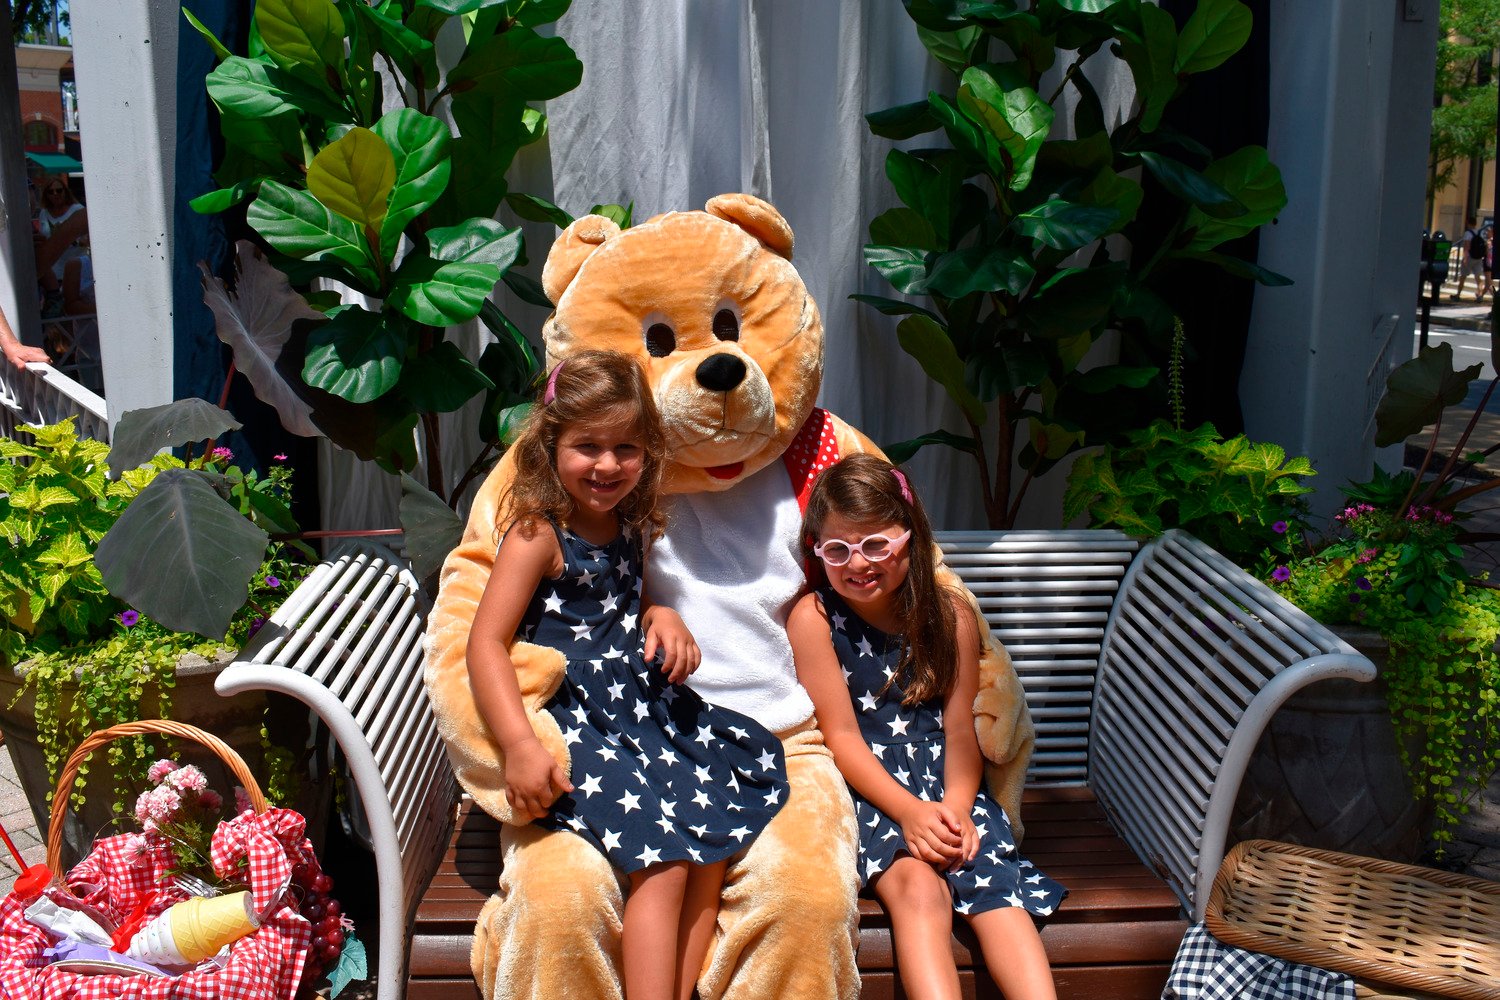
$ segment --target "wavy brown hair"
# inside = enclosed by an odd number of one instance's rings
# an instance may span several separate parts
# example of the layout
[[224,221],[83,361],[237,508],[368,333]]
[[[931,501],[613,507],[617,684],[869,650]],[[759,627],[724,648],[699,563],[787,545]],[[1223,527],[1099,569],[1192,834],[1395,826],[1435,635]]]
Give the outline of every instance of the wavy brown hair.
[[908,501],[890,463],[867,453],[847,456],[823,472],[814,484],[804,517],[802,547],[804,558],[817,574],[823,572],[821,561],[813,554],[813,547],[820,539],[823,523],[834,513],[871,532],[896,523],[910,529],[908,577],[898,592],[896,614],[902,645],[899,664],[884,690],[899,682],[904,693],[903,704],[912,705],[950,693],[957,676],[957,626],[952,591],[936,582],[935,544],[930,523],[914,491]]
[[665,463],[665,431],[650,388],[639,364],[628,355],[606,351],[584,351],[568,354],[555,368],[555,396],[548,402],[542,389],[522,430],[512,447],[515,465],[511,486],[500,502],[497,533],[510,524],[519,524],[529,534],[545,519],[566,527],[575,502],[562,483],[556,469],[556,443],[569,426],[584,424],[636,427],[643,449],[643,469],[639,483],[614,509],[622,523],[642,532],[643,537],[658,535],[665,520],[657,507]]

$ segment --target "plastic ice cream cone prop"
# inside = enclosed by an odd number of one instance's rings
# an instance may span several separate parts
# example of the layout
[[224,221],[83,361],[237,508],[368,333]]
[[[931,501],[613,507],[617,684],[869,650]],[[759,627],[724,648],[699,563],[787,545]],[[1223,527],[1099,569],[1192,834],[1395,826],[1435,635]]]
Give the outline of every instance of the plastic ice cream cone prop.
[[226,895],[207,898],[192,898],[172,906],[147,923],[132,941],[126,955],[160,965],[191,966],[214,954],[226,945],[253,932],[259,925],[253,914],[250,892],[242,891]]

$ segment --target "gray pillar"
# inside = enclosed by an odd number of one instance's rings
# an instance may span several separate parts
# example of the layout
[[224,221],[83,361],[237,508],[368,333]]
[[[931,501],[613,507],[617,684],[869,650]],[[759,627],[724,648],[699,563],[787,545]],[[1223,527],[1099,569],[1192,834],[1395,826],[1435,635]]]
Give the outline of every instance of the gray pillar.
[[72,19],[83,155],[88,184],[88,206],[105,385],[112,425],[123,411],[170,402],[173,388],[172,227],[173,174],[176,118],[175,73],[180,15],[177,5],[141,0],[73,0]]
[[1268,146],[1285,179],[1289,202],[1276,225],[1263,230],[1259,263],[1295,279],[1294,287],[1260,291],[1256,298],[1241,389],[1248,434],[1310,456],[1319,472],[1315,512],[1327,514],[1340,501],[1337,486],[1369,477],[1373,459],[1373,416],[1390,365],[1410,356],[1436,48],[1438,0],[1273,0],[1271,7],[1271,123]]
[[[35,287],[36,280],[26,184],[26,160],[18,152],[24,149],[14,45],[0,45],[0,150],[17,152],[0,157],[0,305],[22,343],[37,345],[41,344],[39,317]],[[13,32],[8,3],[0,5],[0,39],[9,40]]]

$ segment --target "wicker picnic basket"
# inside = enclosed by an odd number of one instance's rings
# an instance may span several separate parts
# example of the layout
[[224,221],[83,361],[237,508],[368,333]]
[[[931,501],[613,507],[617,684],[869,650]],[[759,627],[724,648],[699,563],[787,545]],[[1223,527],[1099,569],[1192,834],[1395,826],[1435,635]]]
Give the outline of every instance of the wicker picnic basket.
[[1394,987],[1465,1000],[1500,1000],[1500,884],[1437,870],[1263,840],[1238,843],[1226,857],[1213,883],[1204,918],[1210,932],[1227,944],[1347,974]]
[[119,917],[137,906],[148,905],[153,916],[187,895],[168,879],[171,853],[148,834],[122,834],[98,839],[87,857],[65,874],[61,867],[63,820],[75,778],[90,753],[116,739],[139,735],[166,735],[198,742],[219,756],[249,797],[251,809],[219,824],[213,839],[213,862],[219,871],[242,868],[257,906],[269,911],[255,932],[233,943],[222,967],[200,967],[177,976],[163,977],[79,973],[50,966],[44,952],[53,942],[52,936],[23,917],[28,902],[11,893],[0,901],[0,996],[20,1000],[292,1000],[303,979],[312,937],[310,925],[281,896],[294,864],[317,865],[301,816],[291,810],[270,809],[252,773],[237,753],[219,738],[195,727],[167,720],[147,720],[114,726],[87,737],[69,757],[59,777],[52,804],[45,862],[54,879],[88,902]]

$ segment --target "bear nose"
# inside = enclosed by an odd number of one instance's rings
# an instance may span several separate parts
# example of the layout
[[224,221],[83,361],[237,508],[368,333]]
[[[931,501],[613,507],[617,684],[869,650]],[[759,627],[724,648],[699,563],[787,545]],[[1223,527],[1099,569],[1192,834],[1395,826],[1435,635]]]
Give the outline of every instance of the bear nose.
[[737,387],[744,379],[747,369],[743,360],[731,354],[719,353],[706,358],[696,369],[696,379],[702,387],[711,391],[729,391]]

